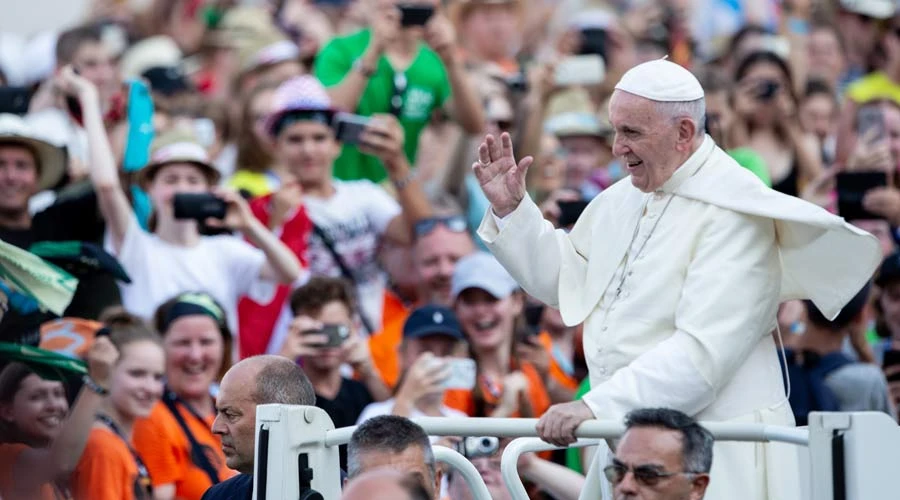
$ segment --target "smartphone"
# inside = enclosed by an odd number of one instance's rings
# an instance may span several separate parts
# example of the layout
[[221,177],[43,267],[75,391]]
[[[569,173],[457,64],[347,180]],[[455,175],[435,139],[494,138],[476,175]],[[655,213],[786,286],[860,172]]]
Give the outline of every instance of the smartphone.
[[584,55],[572,56],[565,58],[557,64],[555,71],[555,83],[560,86],[597,85],[603,82],[605,75],[605,64],[603,58],[595,54],[590,55]]
[[545,306],[544,304],[539,303],[537,304],[530,304],[525,306],[524,315],[526,323],[532,331],[537,331],[539,328]]
[[476,365],[474,360],[470,358],[445,358],[443,359],[449,370],[449,376],[442,382],[442,386],[446,389],[453,389],[470,390],[475,387],[476,377]]
[[370,117],[361,116],[348,113],[338,113],[335,116],[333,125],[337,140],[344,144],[353,145],[359,145],[361,141],[361,136],[370,121]]
[[303,332],[304,335],[313,334],[319,334],[326,335],[328,339],[327,339],[326,343],[320,345],[321,348],[332,348],[339,347],[350,337],[350,330],[347,326],[338,324],[325,324],[321,330],[307,330]]
[[0,113],[8,113],[22,116],[27,114],[32,94],[30,89],[23,87],[5,87],[0,87]]
[[420,26],[424,26],[430,20],[434,13],[434,7],[427,4],[405,3],[397,6],[401,13],[401,26],[405,27]]
[[867,105],[860,108],[857,113],[857,134],[861,137],[869,133],[873,133],[873,142],[880,142],[886,138],[886,127],[884,117],[882,111],[878,105]]
[[888,185],[886,172],[872,171],[870,172],[841,172],[836,175],[836,182],[838,198],[838,214],[847,220],[883,219],[883,217],[869,212],[863,208],[862,203],[865,193],[871,189]]
[[179,193],[174,196],[173,202],[174,210],[174,217],[177,219],[189,219],[202,221],[208,218],[223,219],[227,212],[227,205],[225,201],[210,193]]
[[589,203],[588,201],[580,200],[576,201],[561,201],[557,202],[560,209],[560,216],[558,222],[559,227],[568,227],[576,223],[578,219]]
[[581,38],[582,42],[578,54],[581,55],[598,55],[606,59],[607,34],[605,29],[594,27],[580,29]]
[[[896,350],[887,350],[884,354],[882,365],[883,368],[892,367],[890,366],[900,365],[900,351]],[[900,381],[900,372],[899,372],[892,375],[888,376],[887,381],[890,382],[896,382]]]

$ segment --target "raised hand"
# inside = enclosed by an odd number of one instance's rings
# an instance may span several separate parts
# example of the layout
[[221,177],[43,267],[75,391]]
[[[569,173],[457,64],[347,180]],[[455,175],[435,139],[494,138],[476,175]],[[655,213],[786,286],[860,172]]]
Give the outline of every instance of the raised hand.
[[533,163],[533,157],[527,156],[517,163],[514,156],[511,136],[504,132],[498,140],[491,135],[487,136],[484,142],[479,147],[478,152],[479,160],[472,165],[474,173],[495,214],[500,217],[504,217],[516,209],[526,194],[526,175],[528,167]]

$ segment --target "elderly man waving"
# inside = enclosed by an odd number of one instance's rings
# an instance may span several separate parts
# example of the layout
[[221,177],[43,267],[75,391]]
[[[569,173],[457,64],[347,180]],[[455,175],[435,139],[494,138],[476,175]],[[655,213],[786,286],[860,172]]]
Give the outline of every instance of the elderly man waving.
[[[615,131],[614,153],[622,159],[631,175],[594,198],[570,233],[552,228],[526,193],[525,176],[531,157],[516,163],[508,135],[486,138],[473,169],[491,205],[478,232],[492,251],[529,294],[559,309],[566,324],[585,323],[584,349],[589,365],[592,390],[581,401],[553,406],[537,424],[542,439],[560,445],[574,442],[577,425],[591,418],[619,420],[632,409],[649,406],[674,408],[700,420],[793,425],[793,417],[784,391],[773,332],[779,301],[806,297],[833,318],[874,272],[880,258],[877,240],[816,206],[772,191],[736,163],[704,133],[705,102],[702,87],[691,73],[674,63],[658,59],[634,67],[621,78],[610,100],[609,117]],[[798,499],[796,451],[784,444],[717,443],[707,499]]]

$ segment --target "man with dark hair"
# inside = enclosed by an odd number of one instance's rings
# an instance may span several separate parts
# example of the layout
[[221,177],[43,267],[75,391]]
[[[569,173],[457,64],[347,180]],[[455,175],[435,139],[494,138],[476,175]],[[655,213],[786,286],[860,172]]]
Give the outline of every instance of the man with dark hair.
[[[356,310],[352,286],[341,278],[314,277],[308,283],[294,291],[290,299],[291,310],[295,316],[280,354],[292,360],[300,360],[315,391],[315,405],[327,412],[336,428],[346,427],[355,425],[364,408],[378,399],[386,399],[391,395],[373,366],[367,343],[357,334],[355,321]],[[357,374],[358,380],[342,375],[341,368],[344,363],[349,364]],[[346,467],[346,450],[341,446],[340,453],[342,467]]]
[[232,366],[222,379],[216,403],[217,415],[212,427],[213,433],[219,435],[222,441],[222,450],[226,457],[226,464],[240,474],[210,488],[203,496],[203,500],[248,500],[252,499],[255,446],[256,406],[264,404],[314,405],[315,397],[312,386],[302,369],[294,363],[280,356],[264,355],[247,358]]
[[342,497],[343,500],[431,500],[429,493],[419,481],[412,476],[384,468],[362,474],[348,485]]
[[612,460],[603,472],[613,486],[616,499],[645,498],[659,500],[699,500],[704,497],[709,481],[709,473],[712,465],[714,440],[711,433],[686,414],[673,409],[656,408],[632,410],[625,418],[626,431],[619,442]]
[[348,447],[348,482],[366,472],[381,467],[385,467],[414,476],[425,487],[431,499],[436,500],[440,497],[440,488],[442,476],[440,469],[436,467],[433,451],[428,437],[423,429],[407,418],[391,415],[385,415],[372,418],[358,426],[352,435]]
[[870,293],[871,286],[867,284],[841,311],[835,319],[830,321],[809,301],[805,302],[807,319],[804,332],[794,349],[785,349],[790,387],[790,402],[798,425],[806,425],[810,411],[880,411],[890,414],[894,413],[889,397],[887,382],[884,375],[877,365],[853,361],[844,351],[845,342],[854,330],[864,331],[868,322],[865,309]]

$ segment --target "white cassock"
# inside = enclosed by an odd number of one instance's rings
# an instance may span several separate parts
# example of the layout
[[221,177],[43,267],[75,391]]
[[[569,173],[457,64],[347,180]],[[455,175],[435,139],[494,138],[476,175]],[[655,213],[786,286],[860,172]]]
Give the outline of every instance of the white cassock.
[[[621,420],[630,409],[664,406],[680,410],[700,420],[795,425],[785,394],[773,331],[780,301],[809,297],[830,318],[863,287],[881,261],[878,240],[816,206],[768,189],[752,174],[738,165],[707,136],[699,148],[656,193],[643,193],[624,178],[592,201],[570,233],[553,229],[528,197],[502,223],[502,231],[490,210],[478,231],[492,252],[529,294],[559,309],[567,326],[585,322],[584,346],[592,389],[583,399],[598,419]],[[799,496],[797,449],[790,444],[717,442],[707,500],[796,500]]]

